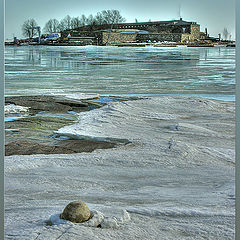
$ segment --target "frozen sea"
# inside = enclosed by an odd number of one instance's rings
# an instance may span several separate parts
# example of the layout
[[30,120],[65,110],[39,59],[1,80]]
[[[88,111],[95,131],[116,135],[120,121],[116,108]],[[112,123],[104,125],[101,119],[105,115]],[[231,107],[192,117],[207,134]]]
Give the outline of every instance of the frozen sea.
[[99,47],[95,46],[77,47],[51,47],[25,46],[23,47],[6,47],[5,52],[5,78],[6,86],[5,95],[55,94],[68,93],[98,93],[104,95],[126,95],[133,94],[137,95],[156,94],[178,94],[193,95],[209,97],[216,97],[224,99],[233,99],[235,87],[235,49],[223,47],[205,48],[171,47],[145,47],[141,48],[127,47],[120,48],[116,47]]
[[[61,128],[56,133],[69,137],[111,141],[119,141],[119,146],[112,149],[97,150],[91,153],[53,155],[9,156],[5,158],[6,185],[5,190],[5,233],[6,239],[17,240],[35,239],[39,240],[118,239],[190,240],[194,239],[225,240],[234,238],[234,208],[235,204],[234,185],[234,138],[234,95],[235,81],[234,64],[235,50],[222,47],[206,48],[158,48],[150,47],[144,48],[88,47],[12,47],[6,48],[6,95],[56,94],[78,96],[79,93],[97,93],[103,96],[117,95],[124,96],[141,96],[140,100],[131,100],[124,102],[110,102],[102,108],[79,114],[75,124]],[[59,214],[69,202],[79,199],[85,201],[94,214],[94,218],[88,223],[76,224],[59,220]],[[49,226],[49,219],[53,225]],[[102,228],[97,227],[101,223]]]

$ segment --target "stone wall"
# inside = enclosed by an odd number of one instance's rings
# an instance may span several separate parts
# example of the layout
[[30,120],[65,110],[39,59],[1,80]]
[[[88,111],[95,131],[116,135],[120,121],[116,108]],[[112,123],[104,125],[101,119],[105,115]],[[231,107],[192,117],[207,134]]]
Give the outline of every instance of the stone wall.
[[160,34],[138,34],[136,39],[140,42],[145,42],[149,40],[152,42],[154,41],[159,42],[159,41],[162,42],[166,41],[173,42],[181,42],[181,38],[182,34],[180,33],[162,33]]
[[200,40],[200,25],[196,24],[192,24],[191,27],[191,33],[186,33],[182,34],[181,42],[193,42],[199,40]]
[[71,38],[72,37],[96,37],[96,33],[95,32],[87,31],[83,32],[85,31],[80,32],[72,30],[70,30],[68,31],[62,32],[62,33],[61,37],[63,38],[67,38],[70,33]]
[[137,34],[135,33],[127,33],[115,32],[111,32],[109,35],[109,32],[102,32],[102,43],[103,45],[108,44],[122,43],[131,42],[136,42],[136,38]]
[[192,34],[186,33],[187,34],[182,34],[181,42],[193,42],[195,39]]
[[[135,24],[131,25],[126,24],[122,26],[121,24],[117,27],[124,27],[127,29],[133,27],[139,27],[140,25],[145,28],[152,31],[152,33],[144,34],[131,33],[123,32],[120,29],[116,30],[112,30],[111,34],[107,31],[101,31],[108,26],[108,25],[91,26],[87,26],[77,29],[65,31],[62,34],[62,38],[66,38],[70,32],[71,37],[88,38],[90,37],[95,38],[94,44],[101,45],[122,43],[135,42],[146,42],[149,40],[152,42],[156,41],[157,42],[162,42],[166,41],[173,42],[192,42],[200,39],[200,25],[195,23],[189,24],[184,24],[178,25],[177,22],[170,25],[151,23],[140,24],[139,26]],[[102,27],[100,31],[95,29]]]
[[200,25],[196,24],[192,24],[191,27],[191,32],[192,36],[195,40],[200,39]]

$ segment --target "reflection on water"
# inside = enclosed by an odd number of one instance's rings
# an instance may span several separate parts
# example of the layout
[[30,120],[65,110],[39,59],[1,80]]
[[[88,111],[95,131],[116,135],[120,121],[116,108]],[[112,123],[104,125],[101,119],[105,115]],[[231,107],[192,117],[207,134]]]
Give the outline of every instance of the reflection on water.
[[223,95],[233,95],[235,86],[235,49],[231,49],[223,47],[205,48],[191,48],[183,47],[167,48],[147,47],[143,48],[117,47],[98,47],[94,46],[76,47],[25,46],[23,47],[6,47],[5,52],[6,71],[5,69],[6,95],[26,95],[48,93],[58,93],[93,92],[103,94],[119,95],[134,94],[200,94]]

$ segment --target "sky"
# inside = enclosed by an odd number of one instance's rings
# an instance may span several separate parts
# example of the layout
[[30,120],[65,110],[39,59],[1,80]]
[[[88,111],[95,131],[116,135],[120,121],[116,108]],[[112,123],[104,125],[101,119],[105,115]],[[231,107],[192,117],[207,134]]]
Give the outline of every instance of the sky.
[[218,37],[218,34],[223,32],[223,28],[227,28],[228,32],[232,35],[232,39],[235,39],[235,0],[172,0],[168,1],[164,0],[153,0],[149,1],[145,0],[101,0],[103,1],[95,0],[39,0],[5,0],[5,39],[11,39],[15,36],[19,38],[23,38],[21,27],[24,22],[33,17],[41,28],[43,28],[49,19],[54,18],[60,20],[67,15],[74,17],[80,16],[83,14],[87,16],[91,14],[95,15],[98,12],[109,9],[114,9],[119,10],[121,14],[126,20],[126,22],[135,22],[135,18],[139,22],[150,21],[160,21],[178,19],[181,17],[186,21],[197,22],[200,26],[200,30],[204,32],[206,27],[210,36]]

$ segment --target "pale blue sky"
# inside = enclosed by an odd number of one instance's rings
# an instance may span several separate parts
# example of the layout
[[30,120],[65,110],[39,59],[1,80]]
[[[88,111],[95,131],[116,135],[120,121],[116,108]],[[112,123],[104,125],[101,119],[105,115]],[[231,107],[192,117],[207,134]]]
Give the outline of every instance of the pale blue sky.
[[121,12],[122,16],[126,18],[127,22],[134,22],[136,17],[140,23],[140,21],[147,21],[150,19],[153,21],[170,20],[179,18],[179,6],[181,6],[181,16],[184,20],[197,22],[201,27],[202,32],[206,27],[211,36],[217,36],[219,32],[221,34],[225,26],[235,39],[235,0],[172,0],[168,1],[164,0],[154,0],[150,1],[142,0],[123,0],[119,1],[103,0],[102,1],[96,0],[87,1],[79,0],[23,0],[5,0],[5,38],[12,38],[14,35],[20,38],[22,37],[21,26],[25,20],[33,17],[42,28],[51,17],[60,20],[67,15],[76,17],[85,14],[87,17],[90,13],[94,15],[98,12],[107,9],[116,9]]

